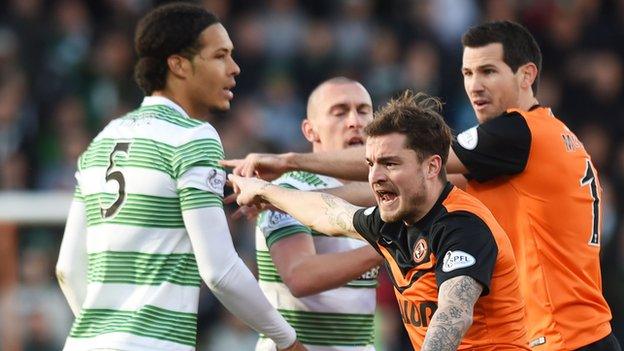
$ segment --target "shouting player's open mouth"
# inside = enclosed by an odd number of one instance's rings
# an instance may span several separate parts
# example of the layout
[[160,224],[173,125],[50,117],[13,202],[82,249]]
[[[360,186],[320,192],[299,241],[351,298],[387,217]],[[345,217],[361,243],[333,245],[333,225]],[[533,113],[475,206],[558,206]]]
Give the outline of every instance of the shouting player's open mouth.
[[387,206],[393,204],[398,197],[397,193],[391,191],[385,190],[376,190],[375,192],[378,199],[379,204],[382,205]]

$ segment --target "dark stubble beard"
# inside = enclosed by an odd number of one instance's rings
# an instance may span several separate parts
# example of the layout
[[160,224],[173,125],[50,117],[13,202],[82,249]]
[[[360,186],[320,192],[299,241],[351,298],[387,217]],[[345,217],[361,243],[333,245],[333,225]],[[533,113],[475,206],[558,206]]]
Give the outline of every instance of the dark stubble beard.
[[412,224],[421,219],[425,214],[422,209],[427,199],[427,190],[425,186],[424,177],[421,175],[415,175],[421,179],[419,179],[417,188],[407,200],[406,198],[406,206],[402,208],[398,214],[397,220],[401,220],[409,224]]

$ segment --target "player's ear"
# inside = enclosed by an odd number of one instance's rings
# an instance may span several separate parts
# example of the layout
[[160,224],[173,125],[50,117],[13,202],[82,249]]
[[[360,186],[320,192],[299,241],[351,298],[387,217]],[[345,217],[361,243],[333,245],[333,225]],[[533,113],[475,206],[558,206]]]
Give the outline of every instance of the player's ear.
[[428,158],[425,161],[426,171],[425,169],[427,179],[432,179],[437,178],[439,174],[442,170],[442,160],[440,156],[438,155],[433,155]]
[[537,67],[534,63],[530,62],[518,68],[520,75],[520,82],[521,88],[526,89],[530,89],[537,77],[538,73]]
[[321,140],[320,139],[317,132],[315,131],[314,127],[308,118],[306,118],[302,121],[301,128],[302,132],[305,138],[310,142],[318,142]]
[[185,78],[187,75],[191,64],[189,60],[179,55],[173,54],[175,55],[170,55],[167,59],[167,64],[170,72],[174,75],[179,78]]

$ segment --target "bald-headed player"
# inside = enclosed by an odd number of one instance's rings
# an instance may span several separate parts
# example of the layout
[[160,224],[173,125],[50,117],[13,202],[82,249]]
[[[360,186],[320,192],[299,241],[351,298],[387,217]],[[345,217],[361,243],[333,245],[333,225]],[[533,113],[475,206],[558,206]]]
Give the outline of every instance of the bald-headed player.
[[[371,246],[362,241],[347,237],[332,237],[313,231],[287,214],[269,209],[259,216],[256,234],[256,244],[260,286],[266,297],[295,328],[300,341],[310,350],[373,350],[374,333],[373,320],[375,305],[378,265],[384,260]],[[304,137],[312,144],[313,152],[329,152],[362,145],[365,140],[363,129],[372,119],[372,105],[370,95],[360,83],[339,76],[323,82],[312,92],[308,100],[307,115],[301,126]],[[306,190],[312,190],[342,186],[345,182],[340,179],[298,171],[285,174],[274,183],[285,187]],[[275,344],[270,338],[260,338],[256,350],[275,350]]]

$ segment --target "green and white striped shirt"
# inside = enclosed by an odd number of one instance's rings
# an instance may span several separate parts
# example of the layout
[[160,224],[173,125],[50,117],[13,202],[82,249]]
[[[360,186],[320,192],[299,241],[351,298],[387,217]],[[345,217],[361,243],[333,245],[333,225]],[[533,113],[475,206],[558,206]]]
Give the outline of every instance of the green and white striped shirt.
[[[339,288],[300,298],[294,297],[279,275],[269,253],[269,247],[279,240],[297,233],[307,233],[312,235],[315,248],[318,254],[347,251],[367,245],[365,242],[347,237],[331,237],[312,231],[289,215],[274,210],[261,213],[256,230],[256,244],[260,286],[267,298],[296,330],[299,339],[310,351],[328,351],[332,350],[347,351],[373,350],[374,335],[373,322],[376,304],[377,268],[371,270],[359,278]],[[285,174],[274,182],[282,186],[302,190],[311,190],[336,187],[343,185],[337,179],[305,172],[298,171]],[[271,340],[261,337],[255,350],[274,350],[275,347]]]
[[76,198],[85,203],[87,222],[88,282],[86,298],[66,341],[65,350],[80,350],[102,347],[114,349],[186,351],[195,349],[198,299],[201,280],[193,251],[182,215],[185,210],[209,207],[221,207],[226,174],[217,162],[225,157],[217,131],[208,123],[190,118],[180,107],[161,97],[146,97],[140,108],[111,122],[93,141],[78,161]]

